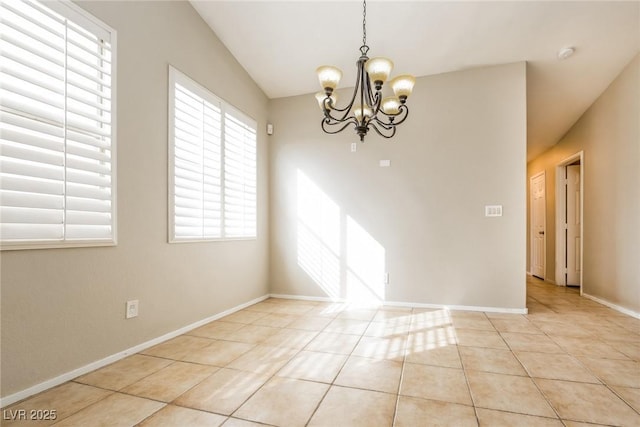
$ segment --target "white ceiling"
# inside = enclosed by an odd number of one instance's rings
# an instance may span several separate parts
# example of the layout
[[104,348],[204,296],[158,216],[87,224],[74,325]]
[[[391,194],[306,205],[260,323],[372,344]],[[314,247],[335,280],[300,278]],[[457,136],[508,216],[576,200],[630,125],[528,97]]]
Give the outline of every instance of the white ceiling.
[[[370,47],[369,57],[386,56],[395,62],[394,74],[407,73],[424,76],[482,66],[527,61],[528,159],[531,160],[557,142],[640,50],[640,1],[500,1],[440,2],[371,1],[367,2],[367,43]],[[355,65],[362,42],[362,2],[356,1],[191,1],[193,6],[270,99],[317,92],[320,88],[315,73],[316,66],[327,64],[338,66],[345,72],[340,87],[352,86],[355,79]],[[577,53],[563,62],[557,59],[558,49],[573,46]]]

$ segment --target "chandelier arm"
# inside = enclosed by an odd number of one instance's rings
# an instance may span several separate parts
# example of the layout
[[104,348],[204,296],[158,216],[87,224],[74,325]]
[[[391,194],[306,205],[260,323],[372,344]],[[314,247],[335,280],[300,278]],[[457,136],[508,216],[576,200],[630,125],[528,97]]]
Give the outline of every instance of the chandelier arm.
[[[331,122],[326,119],[322,119],[321,126],[322,130],[326,133],[331,134],[336,134],[342,131],[350,125],[353,124],[355,119],[351,118],[346,121],[341,121]],[[336,130],[332,130],[329,128],[327,126],[334,126],[344,124]],[[357,127],[357,122],[356,125]]]
[[331,116],[332,119],[341,122],[351,119],[353,119],[357,126],[357,121],[354,115],[350,115],[357,96],[358,95],[358,91],[362,89],[359,83],[361,79],[362,75],[364,71],[364,62],[361,63],[361,59],[358,60],[357,67],[356,86],[355,86],[349,103],[346,107],[342,108],[334,108],[335,111],[339,112],[344,113],[341,118],[338,118]]
[[328,95],[323,101],[323,106],[322,110],[324,114],[326,119],[330,121],[334,121],[338,122],[342,121],[346,118],[345,114],[342,119],[336,118],[330,112],[335,111],[339,112],[348,111],[348,109],[340,109],[334,106],[332,99]]
[[384,112],[380,109],[381,105],[382,97],[382,92],[380,91],[374,91],[376,92],[371,91],[370,83],[369,82],[369,87],[371,103],[370,105],[374,112],[374,116],[378,112],[382,112],[384,115]]
[[[364,65],[367,57],[363,55],[358,61],[358,77],[357,81],[358,87],[360,91],[360,104],[361,108],[364,108],[366,100],[366,105],[370,106],[369,102],[365,98],[365,93],[366,91],[368,96],[368,89],[367,85],[368,75],[364,69]],[[366,118],[363,111],[362,118],[362,122],[364,125]]]
[[[332,111],[331,110],[338,112],[346,112],[346,113],[350,112],[350,110],[354,102],[356,94],[355,90],[352,96],[351,102],[345,107],[343,108],[338,108],[335,104],[331,103],[331,108],[326,110]],[[342,120],[346,119],[347,115],[348,114],[344,114]],[[332,116],[333,120],[340,120],[336,118]],[[326,102],[326,97],[325,100]]]
[[[375,118],[378,123],[383,123],[387,124],[398,125],[402,123],[406,120],[409,111],[407,105],[403,104],[398,107],[399,112],[395,114],[390,114],[386,113],[382,110],[379,111],[379,115],[377,113]],[[387,118],[388,123],[386,123],[378,116],[380,115]]]
[[387,139],[391,138],[395,135],[396,131],[396,127],[394,126],[388,127],[384,126],[382,127],[386,130],[391,130],[391,133],[387,135],[382,132],[375,123],[371,122],[370,123],[370,127],[374,129],[379,135]]
[[378,118],[379,117],[375,117],[370,121],[374,124],[376,124],[386,130],[390,130],[395,127],[395,123],[391,122],[386,123]]
[[399,107],[399,113],[394,117],[399,117],[399,119],[393,121],[394,125],[398,125],[402,123],[407,119],[409,112],[408,106],[405,104],[401,104]]
[[372,97],[372,93],[369,80],[368,73],[364,71],[361,86],[362,96],[364,99],[361,105],[366,105],[373,109],[373,112],[375,112],[374,103]]
[[[348,115],[350,112],[350,108],[340,109],[340,110],[336,109],[330,110],[325,111],[325,118],[322,120],[327,120],[328,123],[334,124],[341,123],[352,120],[355,121],[355,117],[352,115]],[[331,111],[345,112],[341,117],[337,117],[331,114],[333,112]]]

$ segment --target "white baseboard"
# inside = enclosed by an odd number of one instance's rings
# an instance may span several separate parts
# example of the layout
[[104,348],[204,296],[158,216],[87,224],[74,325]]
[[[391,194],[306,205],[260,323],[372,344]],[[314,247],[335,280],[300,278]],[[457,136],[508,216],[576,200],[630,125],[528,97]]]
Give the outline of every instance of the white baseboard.
[[[383,305],[387,306],[391,306],[411,308],[423,308],[444,309],[453,310],[474,311],[500,313],[515,314],[528,314],[528,308],[517,308],[486,307],[476,306],[454,305],[433,304],[413,303],[400,302],[384,301]],[[349,301],[343,299],[338,299],[327,297],[317,297],[281,294],[270,294],[270,297],[275,298],[301,300],[327,302],[336,302],[345,303]]]
[[14,403],[51,388],[64,383],[77,377],[115,362],[136,353],[202,326],[212,321],[216,320],[252,305],[267,299],[270,295],[265,295],[191,324],[120,352],[81,367],[13,394],[0,398],[0,407],[3,408]]
[[583,292],[582,296],[601,304],[613,309],[624,314],[631,316],[635,318],[640,319],[640,313],[615,304],[597,297],[588,294]]

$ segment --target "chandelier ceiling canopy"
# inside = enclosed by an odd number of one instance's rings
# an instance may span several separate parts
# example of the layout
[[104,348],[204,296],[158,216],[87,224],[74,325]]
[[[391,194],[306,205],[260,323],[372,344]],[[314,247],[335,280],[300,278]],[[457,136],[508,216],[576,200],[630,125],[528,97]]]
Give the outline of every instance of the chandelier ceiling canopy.
[[383,97],[382,90],[385,83],[388,79],[393,67],[393,62],[386,58],[380,57],[368,58],[369,47],[366,43],[366,0],[363,3],[363,43],[359,50],[361,54],[356,64],[357,68],[356,82],[351,99],[345,108],[338,108],[337,103],[337,97],[334,92],[342,76],[342,71],[335,67],[326,65],[318,67],[316,71],[323,91],[315,95],[324,114],[321,124],[323,131],[330,134],[338,133],[352,125],[362,141],[371,128],[386,139],[395,136],[397,126],[405,121],[408,115],[408,108],[405,102],[413,89],[415,82],[415,77],[408,75],[401,75],[394,78],[389,83],[395,95]]

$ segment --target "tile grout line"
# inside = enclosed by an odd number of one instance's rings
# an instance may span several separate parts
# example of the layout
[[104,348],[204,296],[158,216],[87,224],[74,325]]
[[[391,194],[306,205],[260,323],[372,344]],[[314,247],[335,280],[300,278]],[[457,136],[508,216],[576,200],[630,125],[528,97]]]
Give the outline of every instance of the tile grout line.
[[414,309],[411,309],[409,328],[406,333],[405,340],[405,347],[404,347],[402,364],[400,378],[398,383],[396,401],[394,412],[392,420],[392,427],[396,425],[400,400],[400,394],[403,382],[405,370],[407,355],[409,348],[409,334],[412,330],[412,326],[414,319]]
[[[461,353],[460,346],[457,337],[457,333],[456,336],[456,348],[460,362],[467,387],[467,390],[471,400],[474,411],[475,416],[477,425],[480,426],[480,418],[478,412],[478,408],[475,401],[474,395],[472,391],[469,379],[467,373],[467,369]],[[456,328],[453,324],[453,319],[451,319],[451,323],[454,329],[454,333],[456,333]],[[489,318],[489,321],[494,328],[495,327]],[[484,312],[483,312],[486,318],[488,318]],[[505,340],[501,337],[503,341]]]
[[[547,379],[551,381],[561,381],[582,384],[602,385],[614,395],[624,402],[633,411],[640,415],[640,412],[634,408],[621,396],[602,378],[595,372],[579,360],[575,354],[557,342],[552,335],[545,331],[541,330],[543,334],[561,349],[565,355],[569,356],[588,372],[594,376],[601,384],[588,383],[577,381],[554,379]],[[532,377],[528,369],[525,366],[525,370],[538,390],[543,396],[562,422],[566,425],[565,419],[563,419],[546,395],[540,388],[535,380],[537,377]],[[548,308],[555,314],[561,315],[564,313],[554,310],[552,306],[543,303],[538,299],[531,297],[540,304]],[[606,345],[609,345],[597,335],[591,333],[587,338],[590,340],[595,340]],[[604,357],[595,357],[596,359],[617,360]],[[513,350],[511,350],[518,361],[524,366]],[[628,357],[626,354],[619,352],[626,357]],[[573,303],[571,307],[576,307]],[[603,319],[610,323],[607,319]],[[569,338],[573,338],[572,336],[568,336]],[[629,360],[634,361],[630,357]],[[544,380],[545,378],[537,378]],[[587,354],[585,357],[590,357]]]
[[[580,381],[535,377],[531,376],[531,374],[508,343],[509,348],[514,356],[523,367],[532,381],[559,418],[564,424],[564,420],[560,415],[555,407],[540,388],[535,379],[555,381],[561,381],[582,384],[587,384],[602,385],[627,405],[633,411],[640,415],[640,411],[636,409],[632,406],[620,395],[600,376],[581,361],[578,358],[575,354],[557,342],[552,335],[541,329],[542,334],[559,347],[563,352],[566,355],[579,364],[583,368],[597,379],[601,384],[588,383]],[[587,338],[608,345],[608,344],[597,335],[590,334]],[[582,357],[610,360],[625,360],[623,359],[612,359],[605,357],[596,357],[585,355]],[[629,357],[626,354],[622,353],[625,357]],[[557,314],[562,315],[562,313],[554,312]],[[630,362],[635,360],[629,358]],[[567,336],[570,338],[575,338],[571,336]],[[556,353],[548,353],[552,354]]]
[[[351,357],[352,357],[353,353],[361,341],[371,324],[374,315],[371,320],[369,320],[367,327],[359,336],[358,340],[353,347],[350,352],[346,357],[340,368],[329,385],[328,385],[327,389],[312,412],[309,418],[305,424],[305,427],[307,427],[313,418],[332,387],[343,387],[335,384],[336,379],[338,378],[344,368],[344,367]],[[327,324],[323,330],[331,324],[333,320],[328,324]],[[334,319],[334,320],[338,319],[338,314]],[[353,320],[358,320],[356,319],[350,319]]]
[[[259,387],[252,393],[233,411],[228,416],[230,419],[235,414],[255,395],[270,381],[276,376],[278,372],[299,354],[309,344],[307,343],[302,348],[296,349],[297,351],[278,369]],[[316,332],[313,338],[308,342],[310,342],[314,339],[324,330],[325,327],[319,331],[312,331]],[[285,327],[281,327],[278,329],[288,329]],[[256,343],[256,346],[260,345],[260,343]],[[278,348],[282,348],[279,345]],[[231,361],[228,365],[232,363]],[[255,420],[250,420],[253,422]]]
[[[552,403],[545,393],[541,390],[539,386],[531,375],[526,367],[518,357],[514,350],[507,340],[503,337],[501,332],[499,330],[498,333],[507,346],[509,350],[513,356],[518,362],[521,366],[526,374],[528,379],[533,383],[536,389],[540,394],[552,410],[556,416],[558,420],[565,424],[557,409]],[[564,351],[565,350],[552,340],[556,345]],[[545,336],[547,334],[542,331]],[[531,413],[527,415],[532,415]],[[547,338],[551,338],[547,336]]]

